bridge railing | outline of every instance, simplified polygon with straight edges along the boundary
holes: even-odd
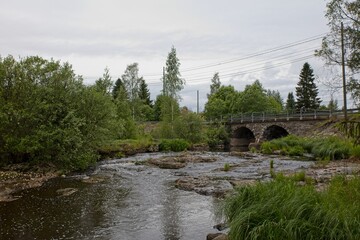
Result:
[[[336,111],[322,110],[305,110],[307,111],[287,112],[282,112],[278,113],[270,112],[263,112],[243,113],[232,115],[223,116],[221,121],[228,122],[238,122],[242,123],[247,122],[254,122],[277,121],[291,121],[306,120],[327,119],[331,118],[335,116],[338,117],[344,117],[344,112],[340,110]],[[360,113],[360,109],[350,109],[346,112],[350,115],[353,114]]]

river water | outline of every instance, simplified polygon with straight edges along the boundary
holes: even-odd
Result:
[[[28,190],[18,193],[19,200],[0,204],[0,239],[97,239],[148,240],[205,239],[208,233],[217,232],[211,227],[222,220],[218,213],[222,200],[209,196],[204,196],[193,192],[180,190],[174,187],[174,181],[181,176],[204,176],[219,177],[226,176],[250,179],[268,179],[269,157],[247,158],[232,156],[227,153],[190,153],[216,157],[218,161],[210,163],[189,163],[184,169],[172,170],[136,164],[136,162],[168,155],[177,155],[173,153],[140,154],[132,157],[101,162],[91,174],[91,178],[100,180],[93,183],[85,182],[90,178],[86,174],[70,177],[53,179],[39,188]],[[309,167],[313,163],[305,161],[281,160],[273,159],[276,170],[295,171]],[[233,168],[230,172],[218,171],[225,163],[238,164],[237,168]],[[59,194],[58,189],[72,188],[76,193],[66,196]]]

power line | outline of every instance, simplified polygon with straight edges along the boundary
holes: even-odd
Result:
[[[290,48],[318,40],[323,38],[327,33],[323,33],[323,34],[318,35],[298,41],[284,45],[273,48],[259,52],[253,53],[240,58],[231,59],[220,62],[209,64],[202,65],[189,68],[182,69],[181,72],[188,72],[197,70],[202,69],[218,66],[235,62],[245,60],[256,57],[271,53]],[[157,76],[160,77],[161,75],[160,73],[156,73],[154,74],[145,74],[142,76],[147,77],[153,77]]]

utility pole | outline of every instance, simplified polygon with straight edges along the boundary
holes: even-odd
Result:
[[[199,114],[199,90],[197,90],[197,114]]]
[[[343,104],[344,114],[345,124],[347,124],[347,119],[348,121],[347,114],[347,108],[346,85],[346,81],[345,64],[345,57],[344,40],[344,29],[342,21],[341,23],[341,46],[342,64],[342,72],[343,90],[343,96],[344,106]],[[347,130],[347,125],[346,128]]]

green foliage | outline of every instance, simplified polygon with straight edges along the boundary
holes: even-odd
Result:
[[[293,93],[294,92],[290,92],[289,94],[288,92],[288,95],[285,107],[286,110],[291,113],[295,111],[296,107],[296,104],[295,99]]]
[[[240,94],[239,102],[237,103],[240,107],[238,111],[239,112],[262,112],[270,110],[273,110],[272,107],[269,102],[269,98],[266,93],[266,91],[258,80],[256,80],[253,84],[249,85],[246,86],[244,91]]]
[[[203,131],[204,121],[200,115],[195,113],[185,110],[183,111],[182,111],[180,116],[174,121],[174,131],[177,137],[180,138],[184,139],[191,143],[197,143],[202,142],[203,138],[204,140]]]
[[[299,81],[296,88],[296,95],[297,99],[296,104],[297,111],[309,109],[311,110],[320,108],[319,107],[321,102],[320,98],[318,98],[318,90],[316,85],[314,81],[315,81],[313,70],[310,65],[306,62],[303,66],[303,67],[300,73]]]
[[[220,73],[216,72],[211,80],[210,90],[210,94],[208,94],[208,98],[212,95],[214,94],[220,89],[221,85],[219,74]]]
[[[257,80],[252,84],[246,86],[244,91],[236,91],[233,86],[221,86],[213,93],[208,96],[208,101],[205,105],[205,117],[210,120],[215,121],[220,120],[228,115],[232,114],[252,112],[278,112],[282,111],[283,105],[281,97],[278,91],[265,90],[260,82]]]
[[[206,133],[207,138],[207,142],[210,148],[211,149],[215,149],[217,146],[227,144],[225,143],[229,142],[229,134],[225,127],[225,125],[220,123],[215,123],[213,124],[208,126]]]
[[[163,91],[163,95],[168,96],[173,99],[178,99],[178,92],[183,89],[183,88],[185,84],[185,80],[181,78],[180,69],[179,71],[180,66],[180,62],[178,58],[177,57],[176,50],[174,46],[172,46],[171,50],[168,55],[166,62],[165,74],[165,78],[163,80],[162,78],[164,88]]]
[[[263,183],[259,183],[254,186],[245,186],[237,189],[235,194],[227,198],[224,210],[230,229],[229,235],[230,239],[340,239],[360,239],[360,232],[358,227],[360,216],[360,178],[356,177],[350,180],[339,177],[333,179],[328,189],[323,192],[316,191],[314,187],[310,185],[301,187],[296,184],[297,179],[302,181],[305,177],[301,172],[297,177],[289,178],[280,175],[271,182]]]
[[[212,94],[208,97],[208,101],[205,105],[205,115],[207,119],[214,120],[220,120],[227,114],[233,113],[234,111],[234,105],[238,97],[238,93],[237,92],[234,88],[233,86],[220,86],[220,87],[216,92]]]
[[[184,151],[188,149],[190,145],[186,140],[182,139],[163,139],[159,145],[159,150],[162,151],[170,151],[177,152]]]
[[[98,80],[96,84],[88,87],[83,84],[81,76],[76,76],[69,63],[62,64],[58,61],[46,60],[39,57],[29,57],[16,61],[12,56],[8,57],[0,60],[0,143],[0,161],[5,163],[22,162],[51,162],[65,169],[83,169],[97,160],[96,148],[109,138],[114,137],[122,126],[116,117],[116,111],[109,92],[111,81],[106,70],[103,78]]]
[[[150,98],[150,92],[148,88],[148,86],[143,78],[141,76],[140,81],[139,92],[138,94],[141,101],[146,105],[151,107],[152,106],[152,102]]]
[[[168,96],[162,95],[158,95],[155,101],[154,108],[154,115],[155,121],[165,121],[172,122],[180,113],[180,108],[178,102],[174,99]]]
[[[96,79],[95,86],[96,90],[100,92],[105,95],[111,93],[111,91],[113,84],[108,68],[106,68],[105,67],[103,76],[97,80]]]
[[[274,161],[272,160],[270,160],[270,169],[272,170],[274,167]]]

